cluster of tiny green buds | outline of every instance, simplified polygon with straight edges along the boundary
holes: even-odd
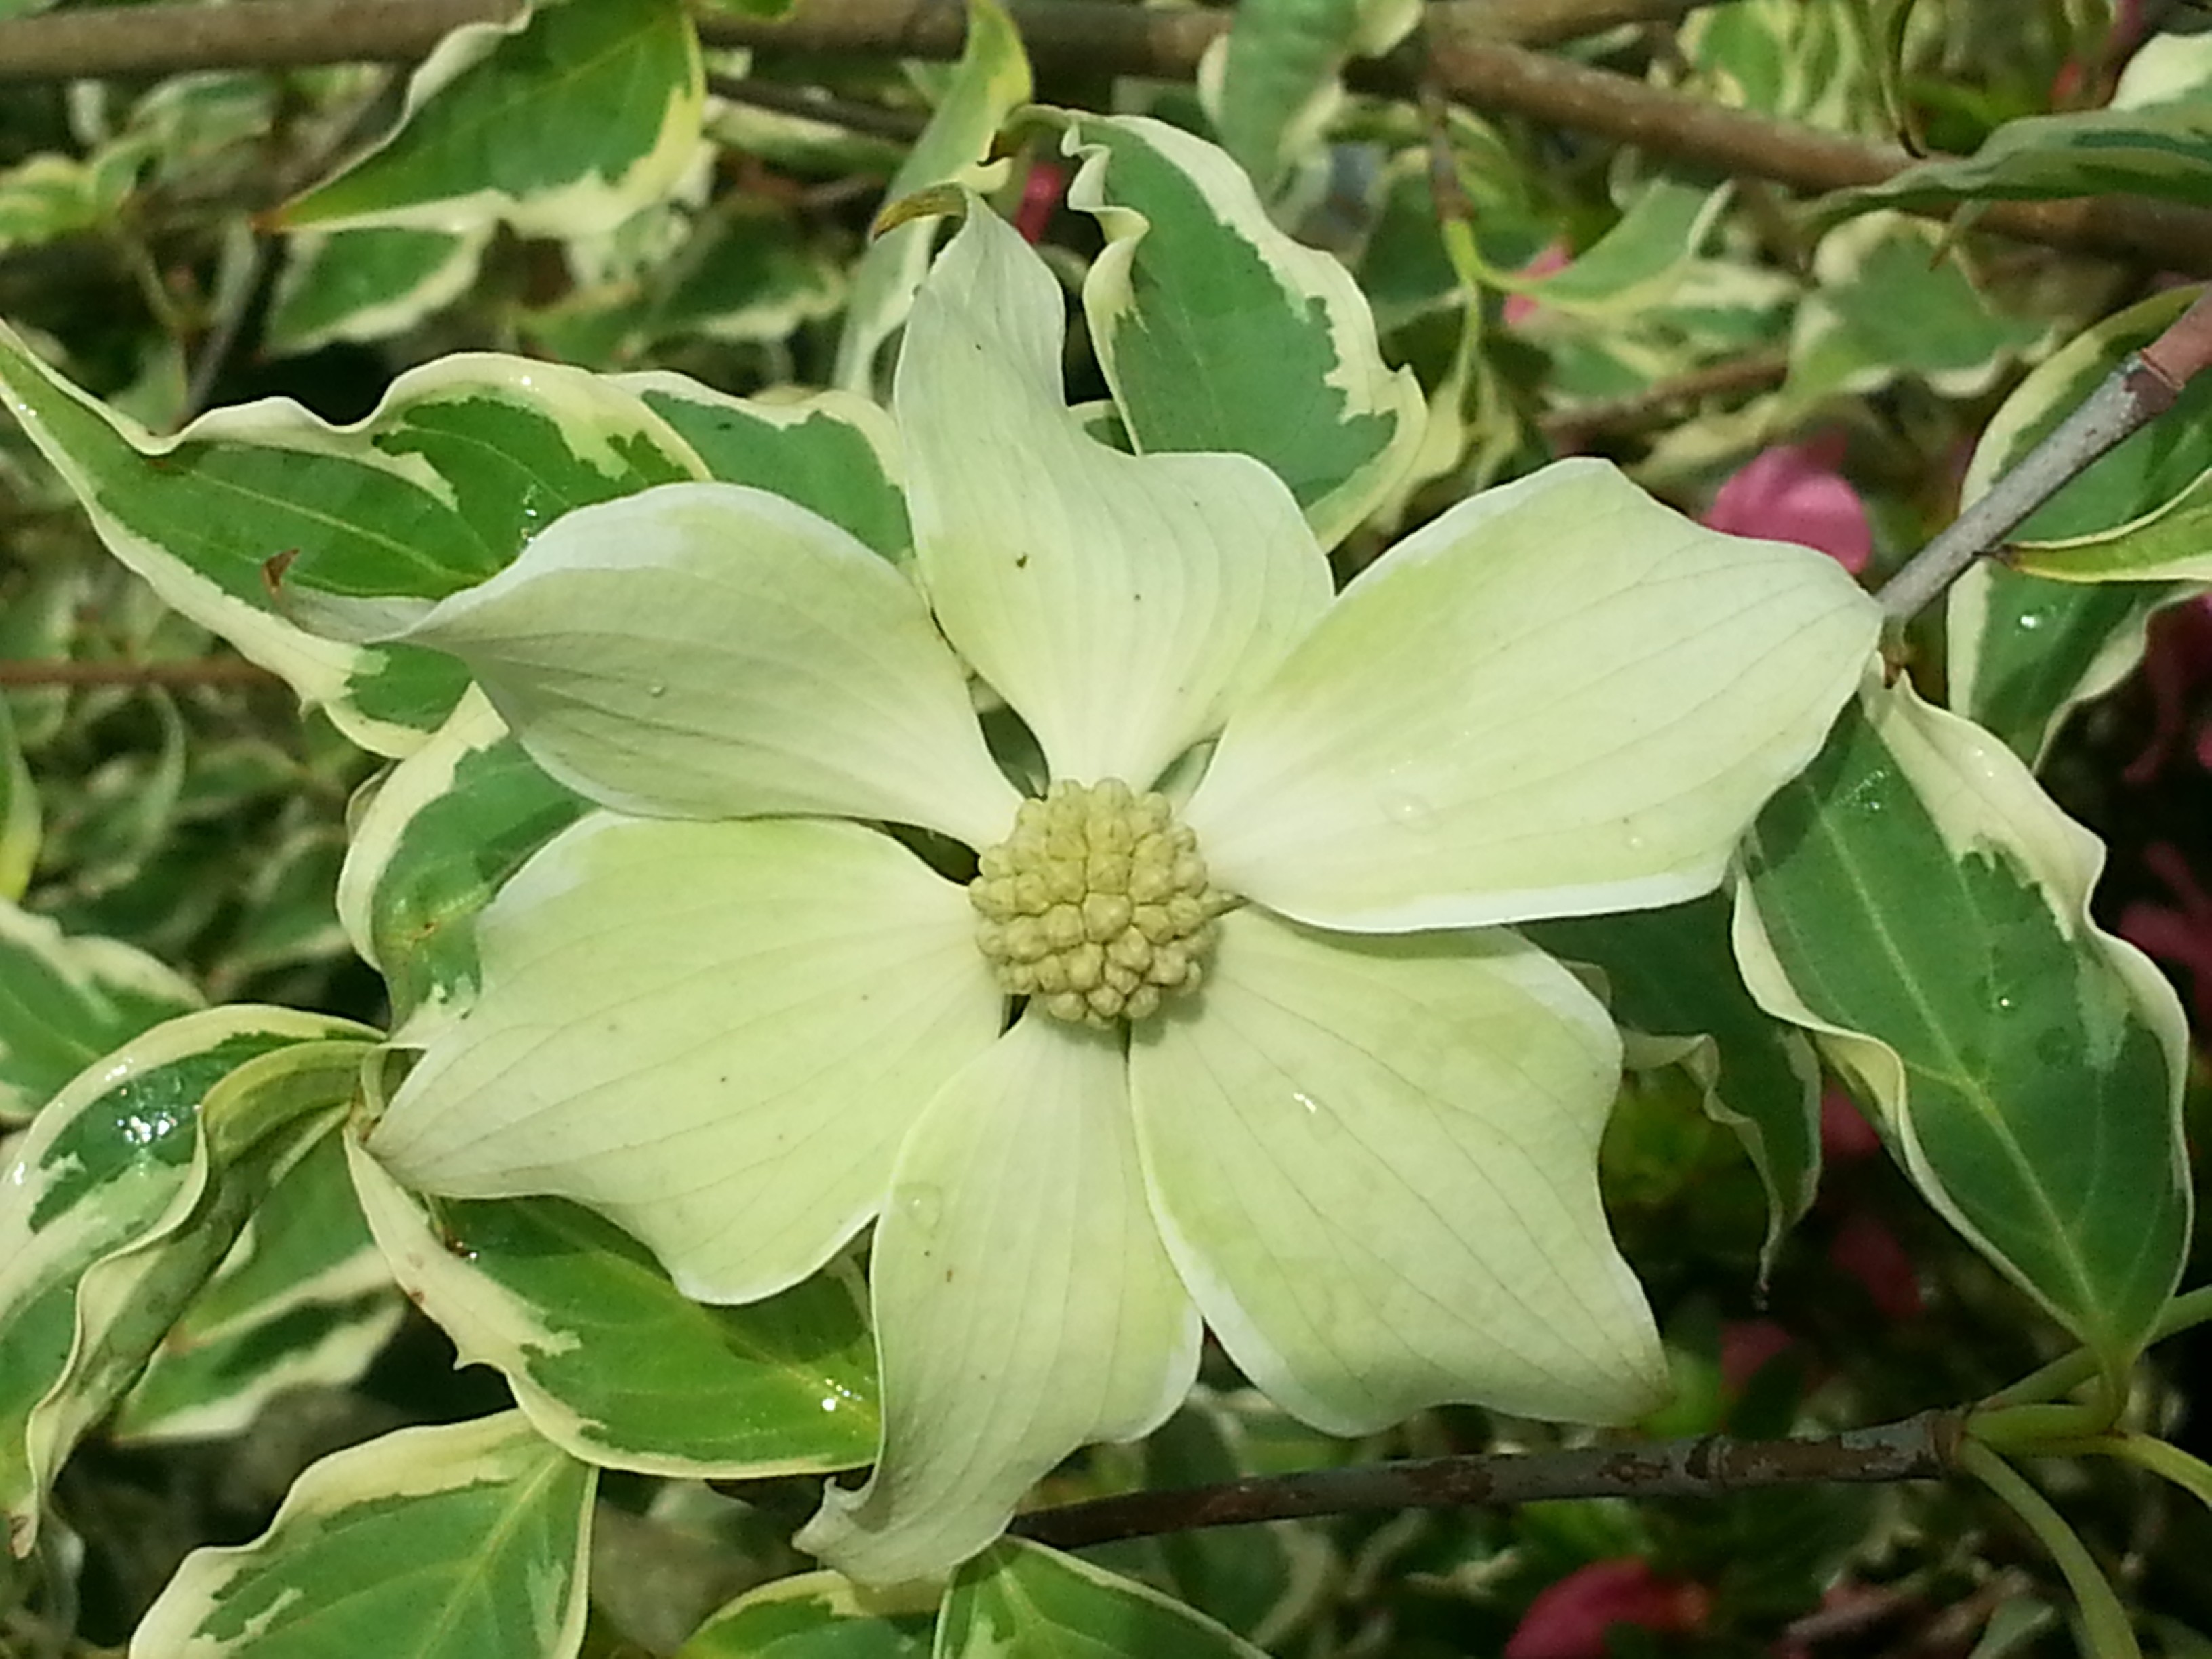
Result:
[[[1212,889],[1192,831],[1175,822],[1167,799],[1157,793],[1136,793],[1117,779],[1089,786],[1055,781],[1043,799],[1024,801],[1009,838],[982,854],[969,898],[981,916],[976,939],[1000,986],[1011,994],[1030,996],[1056,1018],[1104,1027],[1156,1012],[1164,994],[1196,987],[1223,898]]]

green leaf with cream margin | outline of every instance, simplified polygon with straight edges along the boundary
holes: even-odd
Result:
[[[193,1293],[227,1254],[252,1206],[329,1110],[350,1097],[353,1075],[375,1035],[349,1022],[282,1009],[242,1006],[191,1013],[161,1024],[84,1073],[41,1112],[0,1174],[0,1495],[17,1553],[28,1549],[46,1487],[77,1435],[112,1408]]]
[[[528,856],[582,814],[589,805],[532,763],[478,689],[471,688],[439,732],[378,782],[356,812],[337,890],[337,914],[356,952],[383,975],[392,1003],[393,1027],[410,1043],[422,1043],[433,1026],[455,1017],[472,1001],[479,983],[475,919]]]
[[[2065,582],[2212,582],[2212,376],[2198,375],[2185,386],[2172,406],[2076,476],[2008,538],[2008,564],[2022,574]],[[1982,439],[1968,475],[1968,488],[1978,494],[1991,481],[2000,459],[2011,459],[2031,434],[2038,438],[2092,390],[2126,354],[2149,343],[2204,290],[2194,287],[2159,295],[2098,325],[2032,374],[2008,401]]]
[[[283,1175],[256,1211],[233,1252],[165,1337],[118,1412],[108,1432],[117,1443],[213,1438],[244,1431],[270,1399],[285,1389],[306,1386],[343,1387],[355,1381],[399,1324],[405,1304],[356,1203],[340,1137],[327,1134]]]
[[[931,1659],[935,1600],[915,1606],[898,1596],[880,1597],[862,1592],[840,1575],[825,1570],[775,1580],[745,1594],[712,1613],[686,1641],[674,1659]]]
[[[1885,213],[1839,227],[1822,238],[1813,256],[1813,289],[1797,307],[1789,349],[1790,368],[1782,398],[1791,419],[1842,393],[1868,393],[1910,375],[1948,398],[1971,398],[1990,389],[2015,361],[2038,354],[2051,335],[2048,323],[2003,312],[1972,279],[1939,227]]]
[[[1200,94],[1223,145],[1263,193],[1273,197],[1289,166],[1313,153],[1343,100],[1341,70],[1351,56],[1379,57],[1402,40],[1420,19],[1418,0],[1244,0],[1236,8],[1230,29],[1208,48],[1199,67]]]
[[[1627,1062],[1640,1070],[1679,1063],[1700,1088],[1705,1114],[1734,1133],[1762,1181],[1768,1204],[1768,1226],[1760,1253],[1760,1279],[1765,1281],[1787,1233],[1812,1206],[1821,1170],[1819,1061],[1803,1032],[1766,1014],[1746,990],[1730,951],[1728,900],[1717,894],[1661,909],[1535,922],[1521,930],[1553,955],[1596,967],[1607,981],[1612,1013],[1628,1036]]]
[[[2194,591],[2165,580],[2159,567],[2130,568],[2130,545],[2155,547],[2172,530],[2167,515],[2194,513],[2191,501],[2212,460],[2212,377],[2199,376],[2166,416],[2130,436],[2072,480],[2019,527],[2021,570],[1980,562],[1953,586],[1944,611],[1951,706],[1996,732],[2031,763],[2039,763],[2069,710],[2118,684],[2142,657],[2145,626],[2154,611]],[[2153,340],[2196,297],[2194,289],[2160,294],[2095,325],[2037,366],[2008,396],[1983,433],[1961,485],[1964,501],[1977,500],[2069,412],[2130,353]]]
[[[865,545],[895,563],[903,563],[912,554],[912,534],[901,483],[900,448],[895,426],[884,409],[854,393],[832,390],[797,397],[739,398],[714,390],[684,376],[662,370],[617,376],[611,384],[634,396],[687,443],[714,481],[768,489],[848,531]]]
[[[1039,110],[1038,118],[1063,127],[1063,152],[1082,159],[1067,200],[1100,220],[1108,242],[1084,283],[1083,301],[1094,347],[1138,453],[1235,451],[1259,459],[1287,483],[1324,547],[1333,546],[1385,501],[1419,453],[1427,406],[1410,370],[1391,370],[1382,358],[1372,315],[1352,276],[1334,257],[1297,243],[1271,222],[1248,177],[1223,151],[1154,119]]]
[[[849,1267],[834,1267],[767,1299],[727,1307],[684,1297],[645,1248],[590,1211],[562,1199],[422,1200],[405,1192],[349,1138],[347,1147],[363,1211],[404,1291],[454,1340],[461,1364],[489,1364],[505,1376],[518,1404],[547,1438],[593,1463],[670,1476],[751,1478],[854,1468],[875,1455],[880,1428],[864,1289]]]
[[[451,356],[402,374],[371,416],[352,427],[332,428],[289,401],[273,399],[208,413],[173,436],[158,438],[70,386],[0,325],[0,397],[78,498],[108,548],[172,605],[282,677],[362,745],[390,756],[408,752],[447,716],[467,681],[459,665],[434,653],[397,647],[369,648],[315,635],[292,620],[324,596],[422,605],[495,574],[539,528],[568,509],[662,483],[707,476],[705,465],[675,434],[629,395],[582,371],[514,357]],[[271,592],[270,561],[280,560],[282,600]]]
[[[0,900],[0,1125],[27,1121],[90,1064],[156,1024],[202,1006],[198,989],[161,962],[120,941],[95,936],[70,937],[52,921]]]
[[[1830,217],[1880,208],[1925,209],[1962,200],[2045,199],[2132,193],[2193,205],[2212,195],[2212,104],[2194,100],[2154,108],[2090,111],[2021,118],[1998,126],[1972,156],[1937,158],[1911,166],[1881,183],[1837,191],[1816,203],[1816,210]]]
[[[2133,1361],[2175,1287],[2188,1246],[2192,1209],[2179,1112],[2188,1036],[2175,993],[2141,952],[2094,927],[2087,908],[2102,845],[2056,808],[2022,763],[1985,730],[1924,703],[1905,683],[1867,689],[1808,772],[1777,793],[1746,842],[1734,936],[1747,985],[1770,1012],[1814,1030],[1826,1054],[1872,1107],[1887,1144],[1924,1196],[1986,1256],[2093,1351],[2115,1378]]]
[[[460,298],[475,283],[494,226],[489,223],[454,234],[394,226],[301,234],[289,240],[284,264],[271,299],[266,348],[272,356],[301,355],[337,342],[367,342],[391,338]]]
[[[1470,238],[1468,258],[1486,285],[1537,301],[1546,310],[1579,319],[1624,319],[1650,310],[1672,297],[1691,270],[1720,215],[1734,195],[1732,184],[1705,189],[1662,178],[1645,182],[1606,233],[1561,270],[1534,277],[1495,268],[1482,259],[1479,246]],[[1541,315],[1531,321],[1541,331]]]
[[[990,191],[1006,179],[1006,166],[985,160],[1001,125],[1033,94],[1030,69],[1018,32],[997,0],[969,0],[967,39],[942,100],[889,184],[886,206],[929,188],[956,184],[977,191]],[[837,348],[830,381],[838,388],[872,397],[878,391],[878,360],[883,346],[902,325],[932,257],[939,227],[934,219],[924,218],[896,224],[878,234],[852,271],[844,326]]]
[[[1055,1659],[1264,1659],[1261,1651],[1206,1616],[1147,1586],[1118,1577],[1089,1562],[1017,1539],[1005,1539],[958,1569],[946,1591],[939,1615],[934,1659],[995,1659],[1006,1655],[1052,1654]]]
[[[265,1534],[243,1547],[194,1550],[145,1616],[130,1645],[131,1659],[250,1655],[252,1659],[326,1659],[334,1655],[408,1655],[410,1659],[572,1659],[581,1649],[587,1610],[586,1573],[596,1472],[537,1435],[520,1413],[398,1431],[323,1458],[301,1474]]]
[[[563,238],[604,233],[664,197],[699,147],[704,99],[703,67],[694,28],[682,0],[544,0],[513,22],[471,24],[451,33],[411,76],[399,127],[374,150],[281,210],[287,228],[401,227],[459,234],[499,220],[523,236]]]

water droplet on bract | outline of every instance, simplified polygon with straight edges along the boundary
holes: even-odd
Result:
[[[900,1212],[911,1224],[926,1232],[935,1231],[941,1215],[943,1205],[942,1193],[935,1185],[922,1183],[900,1188],[896,1194],[894,1200]]]
[[[667,690],[666,684],[660,683],[653,683],[647,687],[647,696],[657,698],[665,696]]]
[[[1641,852],[1646,845],[1646,838],[1641,834],[1632,832],[1625,837],[1625,845],[1630,852]]]
[[[1380,799],[1382,811],[1395,823],[1415,832],[1427,832],[1435,827],[1435,810],[1432,803],[1424,796],[1408,790],[1395,789],[1386,792]]]
[[[2044,617],[2040,612],[2030,611],[2021,613],[2017,619],[2017,625],[2022,631],[2034,631],[2043,624]]]

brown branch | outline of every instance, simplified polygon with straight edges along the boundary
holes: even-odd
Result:
[[[0,82],[98,76],[153,76],[207,70],[277,69],[349,62],[408,61],[422,58],[451,30],[467,23],[503,20],[520,10],[520,0],[244,0],[235,4],[155,4],[128,9],[60,11],[0,21]]]
[[[267,69],[356,61],[404,62],[421,58],[454,27],[512,18],[520,9],[520,0],[240,0],[227,5],[173,3],[60,12],[0,21],[0,82],[110,76],[155,76],[209,69]],[[1147,12],[1105,0],[1031,0],[1012,9],[1036,61],[1188,79],[1205,46],[1228,26],[1228,11]],[[957,0],[803,0],[788,15],[773,21],[708,11],[697,22],[707,44],[805,52],[867,52],[918,58],[955,58],[964,41],[964,7]],[[1627,22],[1678,19],[1710,0],[1436,0],[1429,15],[1462,37],[1550,46]]]
[[[1713,105],[1632,78],[1529,51],[1622,22],[1682,17],[1702,0],[1433,0],[1421,33],[1382,61],[1355,64],[1347,78],[1363,90],[1406,98],[1431,85],[1465,105],[1607,137],[1679,161],[1818,191],[1883,182],[1912,161],[1905,152]],[[159,4],[63,12],[0,21],[0,82],[101,75],[156,75],[209,67],[266,68],[348,60],[417,58],[452,27],[511,15],[515,0],[238,0],[228,6]],[[1017,0],[1010,9],[1037,65],[1186,80],[1230,19],[1227,10],[1159,10],[1099,0]],[[927,58],[956,56],[964,36],[964,11],[956,0],[802,0],[787,16],[770,21],[716,13],[700,20],[702,40],[766,52],[874,53]],[[2124,195],[2040,202],[1995,202],[1981,207],[1978,226],[2027,240],[2212,274],[2212,211]]]
[[[0,688],[27,689],[158,686],[171,689],[208,687],[273,687],[283,684],[279,677],[258,665],[238,658],[210,658],[187,660],[157,662],[43,660],[0,661]]]
[[[1522,49],[1455,36],[1448,28],[1431,28],[1428,46],[1438,83],[1459,102],[1603,137],[1662,157],[1820,192],[1883,182],[1914,160],[1899,147],[1871,144],[1710,103],[1620,75]],[[2001,201],[1979,204],[1976,227],[2029,240],[2104,255],[2148,260],[2160,267],[2212,273],[2212,211],[2123,195],[2035,202]],[[1351,82],[1387,93],[1398,60],[1352,71]]]
[[[1163,1533],[1364,1510],[1510,1505],[1560,1498],[1710,1497],[1746,1489],[1828,1483],[1876,1484],[1941,1478],[1948,1472],[1962,1431],[1960,1413],[1931,1412],[1899,1422],[1820,1437],[1749,1443],[1715,1437],[1524,1454],[1482,1454],[1246,1479],[1219,1485],[1141,1492],[1032,1511],[1014,1519],[1012,1533],[1055,1547],[1073,1548]]]

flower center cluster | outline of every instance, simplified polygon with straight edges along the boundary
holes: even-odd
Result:
[[[1009,838],[981,854],[979,876],[969,885],[970,900],[981,917],[975,937],[1000,986],[1011,994],[1031,996],[1058,1018],[1103,1026],[1145,1018],[1158,1009],[1164,994],[1195,988],[1224,898],[1212,888],[1192,830],[1176,823],[1167,800],[1157,793],[1137,794],[1118,779],[1089,786],[1056,781],[1043,799],[1024,801]]]

